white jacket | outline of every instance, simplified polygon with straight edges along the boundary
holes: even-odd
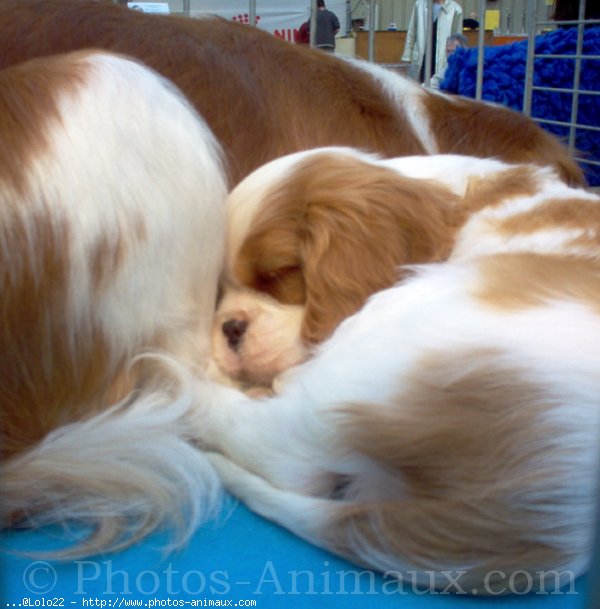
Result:
[[[425,55],[426,48],[427,20],[428,4],[427,0],[416,0],[409,24],[404,51],[401,60],[412,63],[409,73],[413,78],[418,79]],[[449,36],[462,32],[462,23],[463,15],[461,6],[453,0],[445,0],[441,7],[438,19],[436,46],[435,68],[432,74],[443,70],[447,63],[446,50],[446,41]]]

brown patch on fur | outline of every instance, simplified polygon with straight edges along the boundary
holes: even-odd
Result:
[[[324,154],[312,157],[297,167],[293,174],[269,192],[238,255],[233,274],[244,285],[267,292],[282,302],[290,304],[307,304],[302,333],[307,343],[316,343],[326,338],[343,319],[357,311],[369,296],[396,283],[402,276],[401,265],[444,260],[453,245],[455,233],[465,219],[455,195],[439,184],[400,176],[395,171],[345,156]]]
[[[582,229],[589,233],[596,245],[595,250],[600,249],[600,200],[594,200],[573,197],[568,199],[551,199],[526,212],[502,220],[497,229],[506,234],[526,234],[548,229],[558,228],[563,229]]]
[[[67,226],[59,225],[46,214],[27,218],[28,227],[17,217],[3,225],[4,240],[11,246],[0,250],[1,290],[3,297],[0,303],[0,343],[5,346],[0,357],[0,397],[2,457],[10,456],[39,440],[57,426],[86,416],[102,405],[104,396],[123,397],[119,390],[115,396],[115,377],[121,374],[122,366],[110,362],[109,346],[100,329],[84,321],[86,328],[77,328],[69,310],[70,234]],[[31,226],[35,224],[35,249],[29,245]]]
[[[572,185],[585,185],[586,181],[580,168],[568,153],[566,147],[555,137],[538,126],[530,119],[519,113],[503,107],[464,98],[444,96],[436,93],[427,92],[424,103],[431,119],[431,129],[438,141],[439,151],[443,153],[463,154],[485,158],[497,158],[510,163],[531,163],[536,165],[553,167],[565,182]]]
[[[123,382],[123,362],[111,361],[110,347],[99,326],[94,324],[91,312],[84,320],[73,319],[70,307],[73,297],[70,287],[72,227],[58,219],[50,201],[29,210],[27,169],[34,160],[47,154],[51,145],[46,133],[60,120],[58,97],[75,93],[85,78],[86,64],[76,55],[67,63],[64,58],[35,60],[0,73],[0,180],[3,184],[0,266],[0,343],[3,347],[0,363],[0,433],[2,458],[12,455],[39,440],[56,427],[87,415],[105,405],[104,398],[120,400],[131,388],[132,381]],[[106,241],[97,243],[95,255],[89,261],[92,278],[99,284],[121,263],[125,254],[123,244],[111,245]]]
[[[512,310],[525,307],[535,307],[542,306],[551,300],[573,300],[588,306],[600,313],[600,264],[597,260],[541,254],[528,254],[503,254],[483,258],[478,264],[480,272],[480,285],[475,292],[475,296],[489,306]]]
[[[498,173],[492,178],[485,178],[473,177],[469,179],[462,205],[466,212],[473,213],[485,208],[498,206],[508,200],[519,197],[530,196],[536,193],[539,187],[539,179],[532,168],[525,166],[518,166],[509,168]]]
[[[518,569],[517,584],[527,583],[527,573],[563,564],[583,550],[571,541],[576,537],[565,522],[564,511],[579,500],[565,491],[565,471],[560,469],[563,459],[573,458],[563,441],[567,429],[541,416],[558,398],[546,388],[528,379],[527,371],[516,367],[501,353],[492,349],[451,354],[431,353],[414,367],[403,382],[406,388],[394,403],[383,406],[366,404],[355,405],[337,413],[343,429],[343,445],[351,452],[357,451],[378,462],[383,470],[396,473],[403,484],[396,499],[344,507],[323,531],[330,548],[362,564],[370,552],[389,556],[386,565],[395,564],[404,569],[466,570],[460,585],[480,586],[486,575],[497,569],[506,575]],[[506,587],[506,579],[488,581],[491,589],[496,585]]]
[[[49,143],[46,135],[49,124],[60,119],[57,104],[57,91],[62,95],[75,91],[84,78],[84,69],[73,61],[69,71],[65,70],[63,62],[51,60],[29,62],[0,72],[0,182],[9,185],[19,193],[25,188],[27,168],[30,162],[48,149]]]
[[[127,245],[122,235],[102,235],[96,244],[90,261],[93,283],[97,290],[101,290],[105,282],[111,280],[125,262],[127,251]]]

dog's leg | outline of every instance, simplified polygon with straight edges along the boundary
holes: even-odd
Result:
[[[331,517],[331,509],[337,507],[338,503],[334,500],[309,496],[278,488],[265,479],[248,471],[230,459],[218,453],[208,453],[208,458],[217,471],[224,486],[235,496],[242,501],[252,510],[258,514],[292,531],[300,537],[316,545],[322,545],[319,533]]]
[[[266,477],[275,484],[309,495],[329,495],[335,486],[338,473],[331,466],[332,459],[328,454],[332,447],[327,428],[311,412],[314,405],[308,400],[301,401],[296,392],[287,392],[285,397],[277,396],[261,399],[253,399],[233,388],[210,383],[199,383],[196,402],[201,405],[197,410],[192,433],[197,443],[205,449],[220,452],[249,470]]]

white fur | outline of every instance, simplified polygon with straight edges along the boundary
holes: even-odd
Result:
[[[115,406],[91,419],[72,423],[51,433],[35,448],[15,457],[2,466],[3,486],[3,509],[7,511],[24,504],[29,512],[27,526],[43,526],[52,522],[66,526],[76,521],[92,526],[88,538],[77,538],[78,544],[61,549],[61,557],[76,557],[126,547],[159,527],[169,529],[171,537],[164,550],[170,551],[184,544],[201,524],[217,516],[221,503],[222,488],[219,478],[202,453],[191,444],[188,419],[193,418],[195,403],[183,370],[179,370],[181,387],[165,387],[149,391]],[[177,376],[179,363],[163,356],[163,363]],[[18,495],[18,504],[10,500]]]

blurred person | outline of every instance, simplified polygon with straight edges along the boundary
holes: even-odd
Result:
[[[335,38],[340,29],[340,23],[338,17],[331,11],[327,9],[324,0],[317,0],[317,8],[316,23],[317,27],[315,45],[319,49],[330,52],[334,52],[336,43]],[[307,23],[307,31],[310,35],[310,19]]]
[[[462,32],[462,7],[453,0],[434,0],[431,18],[433,22],[432,33],[432,57],[431,74],[435,74],[443,69],[447,64],[447,58],[444,43],[448,37]],[[400,61],[411,63],[408,75],[422,83],[425,79],[425,59],[427,39],[428,11],[428,0],[416,0],[410,20],[406,40],[404,52]]]
[[[294,42],[297,44],[306,44],[306,45],[310,44],[309,22],[303,22],[298,30],[294,30]]]
[[[455,34],[448,37],[446,41],[445,52],[447,58],[456,51],[457,48],[468,48],[468,39],[462,34]],[[444,80],[446,71],[448,66],[447,63],[444,67],[433,75],[430,82],[430,86],[436,89],[440,89],[440,83]]]

